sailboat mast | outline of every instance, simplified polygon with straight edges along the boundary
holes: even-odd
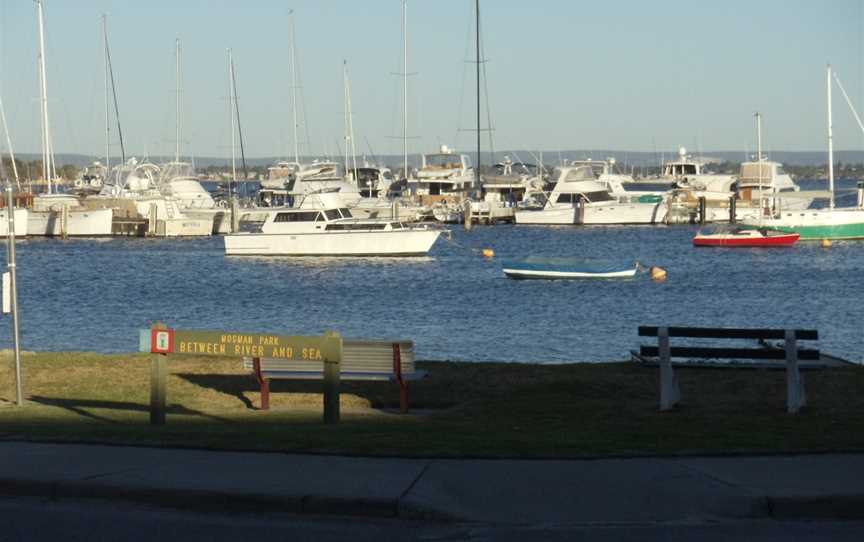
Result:
[[[103,13],[102,18],[103,42],[104,70],[105,94],[105,126],[106,148],[105,159],[106,175],[110,173],[110,134],[109,81],[109,68],[107,34],[107,15]]]
[[[233,70],[234,70],[233,61],[232,50],[228,48],[229,92],[229,113],[231,128],[231,156],[232,174],[229,183],[229,199],[232,194],[233,183],[236,179],[236,155],[235,146],[236,128],[234,110],[234,99],[235,101],[233,79],[234,81]]]
[[[182,89],[181,76],[181,47],[180,40],[178,37],[175,41],[176,51],[176,63],[175,67],[176,89],[176,103],[175,140],[175,162],[180,162],[181,131],[181,93]]]
[[[761,114],[761,113],[757,112],[755,114],[757,126],[757,152],[758,176],[759,206],[759,217],[760,225],[764,214],[763,205],[762,181],[763,177],[762,150]]]
[[[292,113],[293,135],[294,157],[295,162],[299,165],[298,121],[297,110],[297,102],[296,95],[297,91],[296,68],[296,54],[295,29],[293,9],[289,13],[290,48],[291,70],[291,79]]]
[[[47,182],[47,192],[52,194],[53,163],[50,139],[50,133],[48,117],[47,84],[46,78],[45,57],[44,23],[43,8],[42,0],[36,0],[38,19],[39,41],[39,58],[38,56],[40,87],[41,112],[42,156],[43,175]]]
[[[405,179],[408,179],[408,146],[407,142],[408,134],[408,108],[407,104],[408,92],[408,39],[407,16],[407,0],[403,0],[402,5],[403,48],[403,106],[403,139],[403,170]]]
[[[481,84],[480,79],[480,61],[480,7],[479,0],[475,0],[476,36],[475,35],[476,55],[476,101],[477,155],[477,159],[475,173],[476,186],[479,187],[480,183],[481,157],[481,111],[480,102],[481,98],[480,89]]]
[[[343,137],[345,142],[344,157],[344,171],[346,176],[348,175],[349,167],[348,157],[349,153],[349,116],[348,89],[347,60],[343,60],[343,96],[344,118],[344,135]]]
[[[834,175],[833,152],[833,130],[832,107],[832,69],[830,63],[827,67],[827,104],[828,126],[828,155],[829,189],[830,194],[829,205],[829,209],[834,209]]]

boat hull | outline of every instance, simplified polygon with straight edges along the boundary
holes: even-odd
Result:
[[[112,225],[113,211],[109,209],[69,209],[64,223],[63,213],[61,210],[29,211],[27,219],[27,233],[31,236],[46,236],[50,237],[71,236],[91,237],[98,236],[110,236],[112,232]]]
[[[510,262],[503,265],[503,272],[508,278],[524,280],[529,279],[552,280],[577,279],[619,279],[632,278],[637,273],[638,265],[631,268],[614,268],[608,267],[600,268],[588,266],[577,266],[546,263]]]
[[[799,234],[802,241],[837,240],[847,240],[864,239],[864,209],[856,208],[842,208],[830,210],[832,209],[809,210],[794,212],[784,212],[780,218],[766,219],[761,226],[778,231]]]
[[[341,232],[285,234],[241,233],[224,236],[226,256],[349,256],[362,257],[385,256],[422,256],[427,254],[441,234],[440,230],[406,230],[359,232]]]
[[[799,239],[799,234],[795,233],[780,233],[769,235],[762,235],[752,236],[731,234],[720,234],[698,235],[694,237],[693,242],[694,246],[705,247],[786,247],[794,245]]]
[[[16,208],[13,212],[15,235],[22,237],[27,236],[28,232],[28,210],[23,208]],[[7,210],[3,208],[0,212],[0,237],[7,237],[9,233],[8,218]]]
[[[568,207],[566,208],[538,209],[539,210],[520,209],[515,212],[515,220],[517,224],[556,225],[573,225],[577,223],[577,207]]]

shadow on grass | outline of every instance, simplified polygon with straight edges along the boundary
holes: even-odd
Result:
[[[220,392],[238,399],[249,409],[260,410],[260,387],[256,379],[251,374],[247,376],[231,374],[174,373],[173,376],[180,378],[194,385]],[[397,384],[386,382],[355,382],[343,380],[340,385],[341,394],[349,393],[367,400],[372,408],[399,407],[399,401],[398,395],[399,391]],[[270,393],[280,393],[323,394],[323,380],[288,380],[276,379],[270,381]],[[256,399],[254,403],[249,395]]]
[[[98,409],[119,410],[145,413],[149,412],[149,405],[144,405],[137,403],[117,401],[53,398],[38,396],[32,396],[27,399],[38,404],[62,408],[83,417],[107,423],[124,423],[107,417],[97,415],[84,409]],[[187,408],[178,404],[169,404],[166,409],[166,414],[197,416],[210,419],[215,421],[226,422],[230,420]]]

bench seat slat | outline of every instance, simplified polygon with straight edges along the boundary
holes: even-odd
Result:
[[[271,379],[317,380],[323,380],[323,371],[318,371],[262,370],[262,376]],[[352,372],[340,372],[340,379],[344,380],[367,381],[394,381],[395,377],[392,373],[388,374],[372,372]],[[424,379],[428,372],[424,370],[418,370],[411,373],[402,373],[402,379],[408,381]]]
[[[780,349],[754,348],[701,347],[687,346],[681,347],[670,347],[670,357],[713,358],[727,358],[773,360],[785,360],[785,351]],[[803,349],[797,350],[799,360],[810,361],[820,360],[819,350]],[[640,351],[641,356],[659,357],[659,347],[642,345]]]
[[[669,337],[675,337],[731,339],[785,339],[785,329],[757,329],[735,328],[712,328],[690,327],[668,327]],[[796,340],[818,340],[818,330],[795,329]],[[638,326],[638,336],[656,337],[658,333],[658,326]]]

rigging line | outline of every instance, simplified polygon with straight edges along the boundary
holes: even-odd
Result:
[[[126,163],[126,155],[124,142],[120,120],[119,111],[113,67],[110,53],[110,49],[106,37],[105,48],[106,58],[108,63],[115,114],[116,124],[117,122],[118,135],[121,151],[121,157],[122,163]]]
[[[487,118],[487,127],[490,149],[490,158],[494,163],[494,152],[495,154],[493,134],[494,128],[492,124],[491,107],[489,98],[487,70],[486,64],[488,61],[485,55],[485,43],[481,43],[482,48],[481,57],[483,59],[482,68],[483,82],[485,97],[485,102]],[[479,35],[481,21],[478,20],[478,33]]]
[[[244,181],[248,179],[248,169],[245,157],[243,134],[242,127],[240,122],[239,105],[239,100],[237,92],[236,77],[236,73],[233,69],[231,73],[234,98],[234,106],[239,138],[241,155],[241,159],[244,176]],[[244,184],[244,190],[246,187],[244,182]]]

